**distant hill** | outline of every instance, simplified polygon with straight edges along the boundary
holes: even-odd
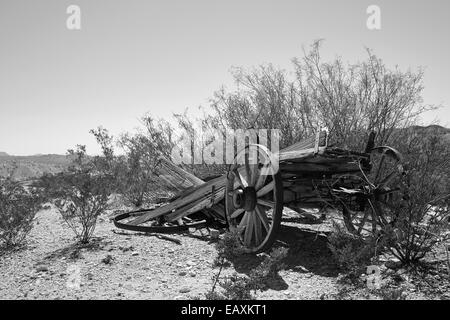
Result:
[[[26,180],[38,177],[45,173],[57,173],[62,171],[68,167],[70,163],[70,159],[69,156],[52,154],[44,155],[22,156],[11,156],[3,152],[0,155],[0,176],[7,176],[13,167],[16,166],[17,168],[14,174],[14,178],[20,180]]]
[[[45,173],[57,173],[63,171],[70,165],[71,161],[69,157],[65,155],[52,154],[27,156],[15,156],[9,155],[5,152],[0,152],[0,177],[7,176],[9,171],[16,165],[17,167],[14,177],[20,180],[26,180],[39,177]],[[415,133],[420,134],[435,134],[440,136],[450,144],[450,129],[437,125],[431,125],[429,126],[412,126],[406,129],[411,130]]]
[[[450,129],[437,125],[431,125],[427,126],[412,126],[407,128],[406,130],[409,130],[416,134],[421,135],[434,135],[439,136],[441,137],[443,141],[450,144]]]

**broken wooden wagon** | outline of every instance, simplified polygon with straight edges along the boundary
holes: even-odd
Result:
[[[388,146],[374,147],[374,133],[371,133],[365,150],[360,152],[328,146],[327,132],[319,130],[315,136],[301,141],[280,151],[278,155],[273,155],[264,145],[252,144],[248,145],[236,155],[234,163],[230,165],[227,173],[206,182],[178,167],[166,159],[161,158],[162,178],[179,189],[179,194],[168,203],[155,209],[130,212],[115,217],[114,222],[117,227],[130,230],[146,232],[164,232],[177,231],[203,226],[211,221],[221,222],[229,228],[238,230],[244,247],[250,252],[257,253],[269,249],[274,242],[282,220],[283,207],[297,208],[305,205],[321,207],[332,206],[340,211],[345,225],[350,232],[356,235],[361,235],[379,232],[395,221],[394,207],[400,192],[400,183],[404,170],[399,152]],[[190,218],[201,211],[207,219],[201,220]]]

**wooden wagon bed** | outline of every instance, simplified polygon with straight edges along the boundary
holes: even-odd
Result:
[[[115,220],[116,226],[127,229],[144,231],[161,222],[190,226],[184,219],[193,214],[201,212],[209,219],[219,221],[231,227],[240,228],[243,233],[243,244],[253,252],[259,252],[271,246],[280,223],[283,205],[294,203],[319,203],[336,201],[336,195],[342,194],[345,201],[369,202],[372,207],[376,199],[368,200],[367,195],[374,196],[381,189],[366,180],[372,168],[371,158],[372,152],[360,152],[327,147],[327,133],[320,131],[315,136],[301,141],[281,150],[276,158],[263,146],[251,145],[241,152],[248,158],[251,148],[256,147],[258,154],[258,163],[251,165],[246,157],[244,165],[235,160],[226,174],[206,182],[185,171],[164,158],[160,158],[159,177],[180,191],[169,203],[153,210],[142,210],[122,215]],[[387,156],[399,163],[400,157],[396,151],[388,147],[372,148],[370,141],[366,150],[375,150],[382,155],[382,164]],[[343,202],[345,219],[349,229],[361,231],[360,225],[355,228],[348,206]],[[119,221],[128,218],[126,224]],[[362,225],[368,220],[364,216]]]

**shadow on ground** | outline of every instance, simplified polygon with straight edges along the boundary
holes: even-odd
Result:
[[[277,240],[273,247],[283,247],[288,248],[288,255],[283,261],[285,270],[289,270],[295,272],[312,274],[327,277],[336,277],[338,274],[338,270],[327,244],[327,239],[325,235],[313,231],[307,230],[292,226],[282,225],[278,233]],[[232,261],[233,266],[237,272],[249,275],[251,271],[259,265],[264,258],[262,255],[246,255],[237,258]],[[276,290],[284,290],[289,287],[278,273],[275,278],[268,284],[271,289]]]
[[[100,237],[96,237],[91,239],[89,243],[85,244],[81,244],[77,242],[75,242],[65,247],[56,250],[46,255],[43,260],[53,260],[58,259],[64,257],[69,259],[74,260],[81,258],[81,249],[85,249],[88,251],[98,251],[103,249],[107,245],[113,243],[110,241],[104,241],[104,238]]]

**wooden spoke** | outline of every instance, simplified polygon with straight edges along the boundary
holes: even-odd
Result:
[[[244,188],[248,186],[248,182],[247,181],[239,171],[238,169],[235,169],[234,173],[237,180],[240,185]]]
[[[263,226],[268,233],[270,227],[269,226],[269,221],[263,210],[257,205],[255,208],[255,210]]]
[[[242,218],[238,226],[238,228],[242,230],[243,229],[247,226],[249,215],[247,211]]]
[[[267,194],[268,193],[273,190],[275,184],[274,181],[271,181],[271,182],[264,186],[264,187],[257,191],[257,196],[258,198],[263,196]]]
[[[365,210],[364,216],[363,218],[359,224],[358,231],[357,229],[358,234],[360,234],[365,225],[367,218],[369,214],[369,210]]]
[[[257,203],[259,204],[273,209],[275,207],[275,203],[272,201],[261,199],[257,199]]]
[[[259,215],[258,217],[254,211],[252,215],[254,219],[254,223],[255,231],[254,229],[255,235],[256,246],[257,245],[258,245],[262,242],[263,238],[262,228],[261,225],[261,220],[259,219]]]
[[[251,166],[250,164],[251,172],[251,186],[256,186],[256,183],[259,177],[260,173],[260,171],[258,169],[258,164],[252,164]]]
[[[398,174],[398,171],[396,170],[394,170],[390,173],[385,177],[384,177],[382,181],[380,181],[379,185],[382,186],[388,184],[392,179],[394,177]]]
[[[238,209],[232,213],[231,218],[235,219],[236,218],[240,215],[246,210],[243,209]]]
[[[378,163],[377,172],[376,170],[376,175],[373,182],[375,184],[377,184],[378,179],[380,174],[382,170],[382,168],[385,158],[385,153],[383,152],[380,162]]]
[[[255,183],[255,188],[257,191],[261,189],[264,185],[267,177],[267,175],[262,173],[266,173],[264,172],[264,168],[265,167],[261,168],[260,173],[256,182]]]
[[[245,154],[245,167],[246,181],[247,181],[249,186],[252,186],[252,177],[250,165],[249,160],[249,155],[247,151]]]
[[[249,247],[251,246],[251,242],[254,229],[254,212],[245,212],[248,214],[247,225],[245,231],[244,237],[244,241],[245,245]]]

